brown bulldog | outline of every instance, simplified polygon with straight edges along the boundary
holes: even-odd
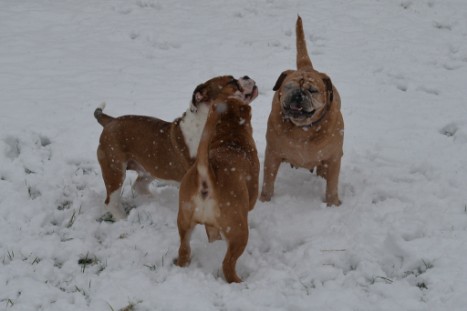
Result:
[[[181,181],[179,196],[179,211],[177,223],[179,228],[180,240],[179,256],[175,264],[181,266],[189,265],[191,252],[190,245],[190,235],[196,224],[204,224],[210,242],[224,237],[228,245],[223,264],[223,272],[227,282],[242,282],[235,270],[237,260],[243,252],[248,241],[248,212],[254,208],[258,195],[259,162],[255,143],[252,136],[251,117],[251,107],[241,98],[229,96],[227,92],[227,98],[212,105],[198,149],[197,160]]]
[[[274,184],[279,167],[282,162],[290,163],[294,167],[305,168],[312,171],[316,168],[316,173],[326,180],[326,192],[325,201],[329,207],[333,205],[337,206],[341,203],[338,196],[338,182],[341,160],[343,153],[344,123],[340,108],[340,97],[336,89],[327,75],[316,71],[313,67],[307,51],[304,32],[301,18],[299,16],[296,24],[297,70],[287,70],[280,75],[273,89],[275,92],[272,104],[272,110],[269,117],[266,138],[267,144],[265,153],[264,176],[260,201],[269,201],[274,193]]]
[[[167,180],[180,182],[186,172],[194,162],[198,146],[211,103],[221,94],[235,95],[247,102],[251,101],[257,96],[255,82],[246,75],[238,80],[230,76],[219,76],[211,79],[197,86],[193,93],[189,109],[179,118],[172,122],[167,122],[153,117],[128,115],[115,118],[104,114],[101,108],[96,109],[94,114],[98,122],[104,127],[101,134],[97,154],[107,193],[105,204],[115,219],[126,219],[126,214],[120,203],[121,190],[125,178],[126,170],[133,170],[139,173],[133,187],[138,194],[149,194],[148,185],[155,179]]]

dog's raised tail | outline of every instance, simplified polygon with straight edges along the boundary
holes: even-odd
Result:
[[[219,113],[222,113],[221,109],[225,109],[225,103],[214,103],[211,107],[205,124],[197,152],[196,166],[198,173],[199,177],[200,193],[202,198],[205,199],[209,197],[212,190],[212,180],[209,171],[210,171],[209,160],[209,146],[212,139],[214,135],[219,118]]]
[[[297,69],[302,69],[308,67],[313,68],[312,63],[307,50],[306,41],[304,32],[303,27],[302,20],[300,16],[297,17],[296,28],[296,38],[297,60]]]
[[[103,113],[104,107],[105,109],[106,104],[104,101],[94,112],[94,116],[97,120],[100,125],[105,126],[114,119],[114,118],[110,116]]]

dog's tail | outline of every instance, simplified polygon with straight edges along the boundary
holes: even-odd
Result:
[[[97,120],[100,125],[105,126],[109,123],[114,120],[114,118],[110,116],[103,113],[103,111],[105,107],[105,102],[103,102],[94,112],[94,116]]]
[[[297,60],[297,69],[302,69],[308,67],[313,68],[311,60],[308,53],[306,43],[305,36],[303,28],[302,20],[300,16],[298,16],[296,24],[296,38]]]
[[[201,198],[205,199],[211,196],[212,187],[213,179],[212,181],[213,176],[210,172],[209,157],[209,147],[210,143],[213,138],[216,128],[216,126],[219,121],[219,114],[224,112],[227,107],[225,103],[213,103],[209,111],[208,117],[205,124],[197,152],[196,167],[198,172]]]

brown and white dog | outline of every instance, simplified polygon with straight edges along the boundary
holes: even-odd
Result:
[[[260,201],[269,201],[274,193],[274,184],[279,167],[282,162],[290,163],[294,167],[305,168],[309,170],[317,169],[316,173],[326,180],[326,192],[325,201],[328,206],[341,204],[338,194],[338,182],[340,170],[341,158],[343,154],[344,123],[340,108],[340,97],[336,89],[327,75],[314,69],[307,50],[301,17],[298,17],[296,25],[297,70],[288,70],[283,72],[278,79],[273,89],[275,92],[272,104],[272,110],[269,117],[266,138],[267,144],[265,153],[264,176]]]
[[[97,152],[97,156],[102,172],[107,194],[105,204],[115,219],[126,219],[126,214],[120,203],[121,190],[127,170],[133,170],[137,172],[138,176],[133,186],[136,192],[142,194],[149,194],[148,185],[155,179],[167,180],[180,182],[186,172],[194,162],[198,146],[211,103],[221,94],[235,95],[250,103],[257,96],[255,82],[246,75],[238,80],[230,76],[220,76],[211,79],[197,86],[193,93],[190,107],[183,115],[172,122],[167,122],[153,117],[128,115],[115,118],[104,114],[101,108],[96,109],[94,114],[97,120],[103,127]]]
[[[258,195],[259,162],[255,143],[252,136],[251,117],[251,110],[249,103],[240,98],[231,96],[227,93],[226,100],[217,100],[211,107],[199,146],[196,161],[183,178],[180,186],[179,199],[179,212],[177,221],[180,237],[179,257],[176,261],[176,265],[183,266],[189,265],[191,252],[190,245],[190,235],[196,224],[204,224],[210,242],[220,239],[222,234],[228,245],[227,250],[223,263],[223,272],[227,282],[242,282],[236,272],[236,263],[247,245],[249,232],[248,225],[248,212],[254,208]]]

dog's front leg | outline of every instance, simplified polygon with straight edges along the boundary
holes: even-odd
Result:
[[[264,165],[263,182],[261,195],[259,200],[263,202],[270,201],[272,196],[274,193],[274,185],[277,174],[281,163],[281,159],[275,155],[274,151],[267,147],[266,148]]]
[[[326,196],[325,201],[328,206],[340,206],[341,202],[338,195],[338,187],[339,177],[341,162],[341,157],[335,158],[324,162],[320,167],[322,171],[319,173],[324,173],[323,176],[326,180]]]

